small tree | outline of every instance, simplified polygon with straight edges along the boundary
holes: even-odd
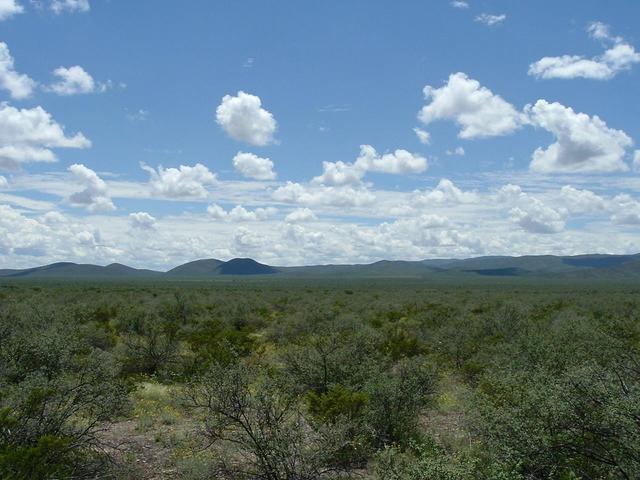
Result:
[[[216,364],[197,382],[191,384],[188,390],[188,404],[201,412],[205,426],[203,433],[211,445],[219,445],[222,450],[215,478],[282,480],[310,480],[335,478],[348,469],[334,461],[345,444],[344,436],[340,428],[326,429],[306,418],[297,397],[288,394],[280,379],[241,363],[225,367]]]

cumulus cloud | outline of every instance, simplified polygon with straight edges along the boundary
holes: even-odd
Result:
[[[524,107],[534,125],[543,128],[554,135],[556,142],[545,149],[541,148],[536,149],[532,156],[531,169],[540,172],[603,172],[626,171],[628,167],[624,160],[625,152],[633,143],[630,137],[623,131],[609,128],[604,121],[597,116],[591,117],[583,113],[576,113],[570,107],[566,107],[556,102],[550,103],[544,100],[538,100],[535,105]]]
[[[23,163],[34,162],[53,162],[57,160],[51,148],[87,148],[91,146],[91,142],[80,133],[70,136],[65,135],[63,127],[59,124],[40,106],[29,109],[18,109],[5,103],[0,103],[0,168],[11,169],[19,168]]]
[[[622,37],[612,36],[608,25],[598,22],[593,22],[588,26],[587,31],[592,38],[602,41],[610,45],[603,54],[590,58],[579,55],[566,55],[551,57],[545,57],[530,65],[528,74],[543,79],[550,79],[555,78],[564,79],[583,78],[601,80],[611,79],[622,71],[630,69],[634,64],[640,62],[640,53],[636,52],[633,46],[625,42]]]
[[[72,205],[85,207],[90,211],[106,211],[115,210],[115,206],[110,197],[106,183],[92,170],[81,164],[73,164],[68,169],[75,177],[78,182],[84,187],[84,189],[71,195],[68,200]]]
[[[469,3],[463,0],[452,0],[450,3],[451,6],[455,8],[461,9],[465,9],[469,8]]]
[[[285,217],[285,222],[290,223],[295,223],[312,221],[317,220],[317,218],[313,211],[306,207],[304,208],[299,208],[294,210]]]
[[[480,196],[475,192],[466,192],[457,187],[450,179],[442,179],[434,189],[426,191],[415,191],[412,196],[413,203],[417,205],[442,204],[450,204],[473,203],[478,201]]]
[[[0,0],[0,21],[3,21],[13,16],[24,12],[24,7],[19,3],[15,0]]]
[[[413,130],[421,144],[426,144],[426,145],[430,144],[430,133],[424,130],[417,127],[416,126]]]
[[[398,149],[391,153],[379,155],[373,147],[369,145],[362,145],[360,155],[356,161],[355,166],[363,169],[369,171],[392,174],[423,173],[428,167],[427,159],[418,154],[408,152],[408,150]]]
[[[604,198],[589,190],[585,189],[578,189],[566,184],[560,191],[560,199],[568,211],[573,214],[580,214],[600,212],[605,210],[607,206],[607,203]]]
[[[15,69],[13,58],[6,43],[0,41],[0,88],[8,91],[11,97],[15,99],[22,99],[30,97],[32,95],[37,83],[27,75],[18,73]]]
[[[526,231],[533,233],[539,233],[546,234],[557,233],[563,230],[565,226],[565,218],[562,213],[546,205],[536,198],[531,198],[531,200],[526,206],[516,207],[510,210],[510,219]]]
[[[506,20],[506,14],[491,14],[483,13],[475,17],[475,21],[483,24],[489,26],[493,26],[498,25],[502,23]]]
[[[101,83],[97,83],[90,74],[81,67],[76,65],[68,68],[63,67],[59,67],[54,70],[52,74],[58,78],[58,80],[46,87],[47,90],[62,96],[70,96],[80,94],[88,94],[98,92],[105,92],[108,88],[108,84]]]
[[[20,262],[25,266],[32,266],[36,263],[47,263],[53,261],[74,259],[78,260],[88,258],[94,261],[100,256],[99,252],[110,250],[102,245],[101,234],[99,230],[84,223],[72,220],[57,212],[53,211],[37,217],[31,217],[7,205],[0,205],[0,257],[5,265],[10,258],[13,264]]]
[[[156,218],[146,212],[136,212],[129,214],[129,221],[132,228],[140,230],[155,230]]]
[[[206,198],[208,194],[205,186],[216,184],[217,180],[216,174],[212,172],[205,166],[199,163],[193,166],[189,166],[181,165],[177,168],[164,168],[160,165],[157,170],[141,162],[141,168],[150,174],[150,183],[153,190],[156,195],[172,198]]]
[[[375,148],[369,145],[361,145],[359,155],[354,163],[346,163],[341,161],[333,162],[323,162],[323,174],[313,178],[311,183],[338,186],[359,183],[367,172],[376,172],[394,174],[421,173],[428,168],[427,160],[422,156],[399,148],[392,153],[379,155]]]
[[[241,223],[242,222],[253,222],[266,220],[276,214],[278,210],[273,207],[261,208],[257,208],[253,210],[249,210],[240,205],[237,205],[229,211],[225,211],[222,207],[216,204],[211,204],[207,209],[207,213],[212,217],[219,220]]]
[[[618,194],[611,201],[611,208],[614,213],[611,217],[611,221],[615,224],[620,225],[640,225],[640,203],[627,194]]]
[[[507,184],[498,191],[497,200],[500,204],[505,206],[510,207],[509,216],[511,221],[518,224],[523,230],[532,233],[548,234],[561,232],[565,227],[565,223],[568,213],[566,209],[555,209],[547,205],[541,200],[522,191],[520,186],[511,184]]]
[[[374,203],[376,197],[368,190],[364,188],[354,188],[350,186],[335,187],[333,186],[304,186],[298,183],[287,181],[286,184],[275,190],[272,195],[273,199],[280,202],[310,206],[356,207],[370,205]]]
[[[229,136],[236,140],[258,146],[263,146],[274,142],[273,136],[277,128],[277,124],[273,115],[262,107],[261,99],[257,96],[240,91],[236,96],[225,95],[216,110],[216,118],[217,122]]]
[[[450,75],[446,84],[440,88],[429,86],[424,87],[424,94],[429,103],[422,108],[418,115],[418,119],[425,124],[440,120],[454,120],[461,128],[458,137],[468,139],[497,136],[510,134],[519,128],[527,119],[510,104],[474,79],[470,79],[465,73],[458,72]]]
[[[260,180],[272,180],[276,178],[276,174],[273,170],[275,164],[268,158],[262,158],[252,153],[242,152],[238,152],[233,159],[233,164],[236,171],[245,177]]]
[[[88,12],[90,9],[90,5],[89,0],[52,0],[50,4],[50,9],[56,14],[60,14],[64,12],[68,12],[72,13],[77,12]]]

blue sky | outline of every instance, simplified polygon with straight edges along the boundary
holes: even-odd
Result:
[[[62,260],[167,268],[194,258],[248,256],[277,265],[509,254],[627,253],[640,251],[639,153],[639,119],[640,5],[634,1],[523,2],[519,1],[297,1],[171,2],[108,0],[0,0],[0,245],[0,267],[20,267]]]

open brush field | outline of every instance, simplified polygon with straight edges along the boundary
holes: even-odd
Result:
[[[538,282],[493,279],[459,284],[393,280],[232,280],[211,282],[147,283],[4,282],[0,288],[0,477],[8,479],[106,478],[111,479],[407,479],[628,479],[640,477],[640,286],[628,284]]]

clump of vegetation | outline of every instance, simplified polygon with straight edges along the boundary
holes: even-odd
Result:
[[[428,480],[500,479],[509,480],[640,479],[640,304],[635,287],[582,289],[537,284],[437,287],[414,282],[329,282],[316,281],[197,284],[116,284],[95,286],[13,284],[0,287],[0,479],[155,478],[312,480],[348,478]]]

